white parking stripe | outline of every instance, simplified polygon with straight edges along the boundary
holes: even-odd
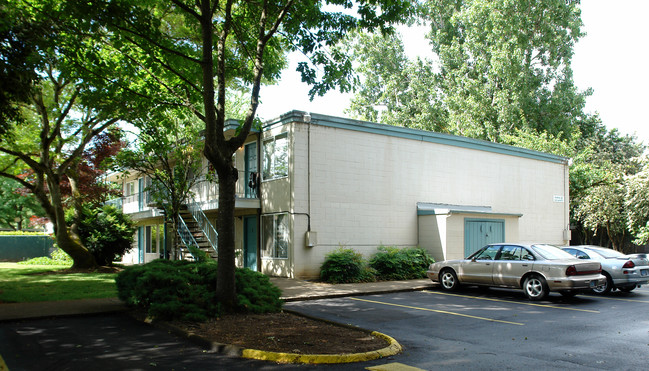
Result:
[[[599,311],[593,310],[584,309],[567,307],[561,307],[552,305],[527,302],[522,302],[506,300],[490,298],[480,297],[465,295],[447,293],[439,292],[434,292],[425,290],[421,292],[437,295],[443,295],[475,299],[492,301],[524,305],[542,307],[548,308],[578,311],[593,313],[600,313]]]
[[[586,296],[586,297],[598,299],[612,300],[623,301],[634,302],[645,303],[649,303],[649,301],[645,300],[636,299],[622,298],[618,298],[605,296],[587,295]]]
[[[380,304],[417,310],[434,312],[443,314],[447,314],[465,317],[482,320],[510,324],[523,326],[524,324],[522,323],[500,320],[483,317],[475,316],[454,312],[417,307],[378,301],[364,299],[352,297],[348,299],[371,303]]]

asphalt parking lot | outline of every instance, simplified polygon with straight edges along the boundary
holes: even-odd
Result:
[[[450,294],[437,289],[414,292],[289,303],[287,308],[318,317],[380,331],[397,339],[405,349],[402,355],[395,357],[395,361],[425,370],[448,369],[565,369],[640,370],[649,368],[649,288],[640,288],[629,294],[616,292],[606,296],[579,295],[575,298],[565,299],[557,294],[551,294],[546,301],[529,302],[521,291],[509,290],[468,288],[456,293]]]
[[[10,370],[150,370],[249,370],[323,369],[342,370],[393,370],[396,363],[424,370],[519,370],[526,369],[559,370],[646,370],[649,362],[649,288],[638,289],[629,294],[615,293],[605,296],[580,295],[569,300],[553,293],[545,301],[529,302],[521,291],[469,288],[450,294],[434,288],[420,291],[291,302],[284,307],[309,315],[378,331],[392,336],[405,348],[403,353],[389,358],[355,364],[331,365],[281,365],[208,353],[195,344],[160,329],[137,321],[123,313],[0,322],[0,353]]]

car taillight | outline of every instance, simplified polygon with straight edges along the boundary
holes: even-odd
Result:
[[[635,263],[634,265],[633,261],[630,260],[626,262],[623,266],[623,268],[633,268],[635,267]]]
[[[566,276],[570,276],[577,275],[577,271],[575,266],[573,265],[569,266],[568,266],[566,270]]]
[[[576,266],[572,265],[567,267],[566,272],[566,276],[582,275],[597,274],[595,273],[600,274],[602,270],[601,265],[602,264],[598,264],[598,268],[595,270],[581,271],[577,271]]]

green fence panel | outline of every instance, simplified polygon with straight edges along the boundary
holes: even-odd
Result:
[[[28,235],[24,236],[14,236],[9,235],[5,236],[0,236],[0,261],[16,262],[38,257],[43,257],[50,256],[50,253],[53,249],[54,240],[49,236],[45,235],[41,236],[36,235],[32,236]]]

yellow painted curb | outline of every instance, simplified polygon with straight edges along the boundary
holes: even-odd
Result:
[[[324,364],[347,363],[368,361],[398,354],[402,351],[401,345],[394,339],[387,335],[375,331],[370,334],[383,339],[390,343],[387,347],[374,351],[362,353],[334,354],[308,354],[286,353],[273,352],[250,349],[243,349],[241,356],[245,358],[276,362],[279,363],[294,363],[317,364]]]
[[[0,356],[0,371],[9,371],[9,370],[1,355]]]

